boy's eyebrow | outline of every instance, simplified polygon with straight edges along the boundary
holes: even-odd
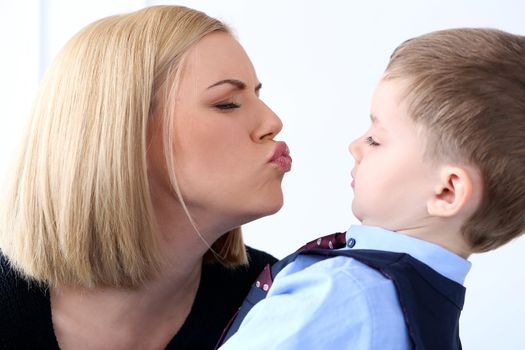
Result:
[[[246,88],[246,84],[242,81],[235,79],[226,79],[219,81],[209,86],[207,89],[210,89],[217,86],[224,84],[229,84],[240,90],[244,90]],[[262,84],[260,82],[255,88],[255,92],[257,92],[262,88]]]
[[[381,123],[381,119],[379,119],[376,115],[372,114],[370,114],[371,125],[377,130],[381,130],[386,131],[385,126],[385,125]]]

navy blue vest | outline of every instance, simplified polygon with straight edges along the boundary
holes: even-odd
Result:
[[[321,255],[327,258],[342,255],[353,258],[377,270],[393,281],[396,288],[400,304],[404,313],[406,323],[413,348],[419,350],[453,350],[462,349],[459,337],[459,317],[464,303],[465,287],[441,275],[423,263],[407,254],[373,250],[337,250],[317,248],[312,248],[295,252],[284,259],[265,269],[258,280],[252,287],[236,316],[225,331],[219,347],[236,332],[247,313],[256,303],[265,298],[275,276],[282,268],[294,260],[300,254],[310,254]]]

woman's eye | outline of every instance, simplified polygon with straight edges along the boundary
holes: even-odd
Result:
[[[228,103],[223,103],[217,104],[213,107],[220,109],[220,110],[235,109],[240,107],[240,105],[232,102]]]
[[[366,136],[365,142],[370,146],[379,146],[379,143],[374,140],[371,136],[367,137]]]

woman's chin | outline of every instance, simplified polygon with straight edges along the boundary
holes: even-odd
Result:
[[[258,219],[277,213],[283,206],[283,201],[282,196],[280,199],[270,203],[266,203],[266,205],[262,206],[259,203],[258,207],[243,215],[243,220],[245,224]]]
[[[281,194],[265,207],[263,209],[261,213],[261,217],[271,215],[276,213],[282,208],[284,203],[284,199],[282,193]]]

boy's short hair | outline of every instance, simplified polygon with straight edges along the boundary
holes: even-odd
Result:
[[[525,37],[493,29],[451,29],[429,33],[404,42],[393,52],[385,73],[385,79],[404,79],[408,82],[406,94],[409,114],[417,124],[423,126],[428,138],[425,151],[429,159],[444,160],[475,166],[480,172],[483,181],[482,200],[478,209],[462,228],[462,232],[473,252],[482,252],[497,248],[520,235],[525,227]]]

